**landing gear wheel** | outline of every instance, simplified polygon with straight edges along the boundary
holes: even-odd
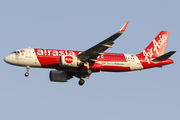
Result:
[[[79,80],[79,85],[81,86],[86,82],[82,79]]]
[[[87,73],[86,71],[87,75],[89,75],[93,72],[91,71],[93,70],[87,69]]]
[[[28,71],[27,73],[26,71],[25,76],[28,77],[29,75]]]
[[[26,71],[28,72],[25,73],[25,77],[28,77],[29,76],[29,72],[30,66],[26,66]]]

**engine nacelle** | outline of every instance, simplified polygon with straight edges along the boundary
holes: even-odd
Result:
[[[78,66],[81,62],[77,57],[76,55],[61,55],[59,59],[59,62],[60,66],[65,67],[78,67]]]
[[[49,74],[50,80],[56,82],[69,82],[67,80],[71,79],[73,77],[71,76],[67,73],[68,72],[54,70],[51,70]]]

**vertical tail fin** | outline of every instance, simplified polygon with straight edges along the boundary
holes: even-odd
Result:
[[[169,33],[169,31],[161,31],[156,37],[149,45],[142,53],[139,53],[143,55],[146,57],[151,57],[149,58],[154,57],[158,57],[164,54],[165,52],[166,47],[168,39]]]

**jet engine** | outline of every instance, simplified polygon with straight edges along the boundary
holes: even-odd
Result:
[[[59,62],[60,66],[65,67],[78,67],[78,66],[81,62],[77,57],[76,55],[61,55],[59,59]]]
[[[69,73],[63,71],[51,70],[49,74],[50,80],[54,82],[69,82],[67,80],[71,79],[72,77],[72,76],[68,74]]]

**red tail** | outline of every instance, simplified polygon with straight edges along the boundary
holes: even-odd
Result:
[[[156,37],[149,45],[142,53],[139,53],[143,55],[146,57],[151,57],[149,58],[153,57],[157,57],[163,55],[165,52],[167,41],[168,41],[169,31],[161,31]]]

